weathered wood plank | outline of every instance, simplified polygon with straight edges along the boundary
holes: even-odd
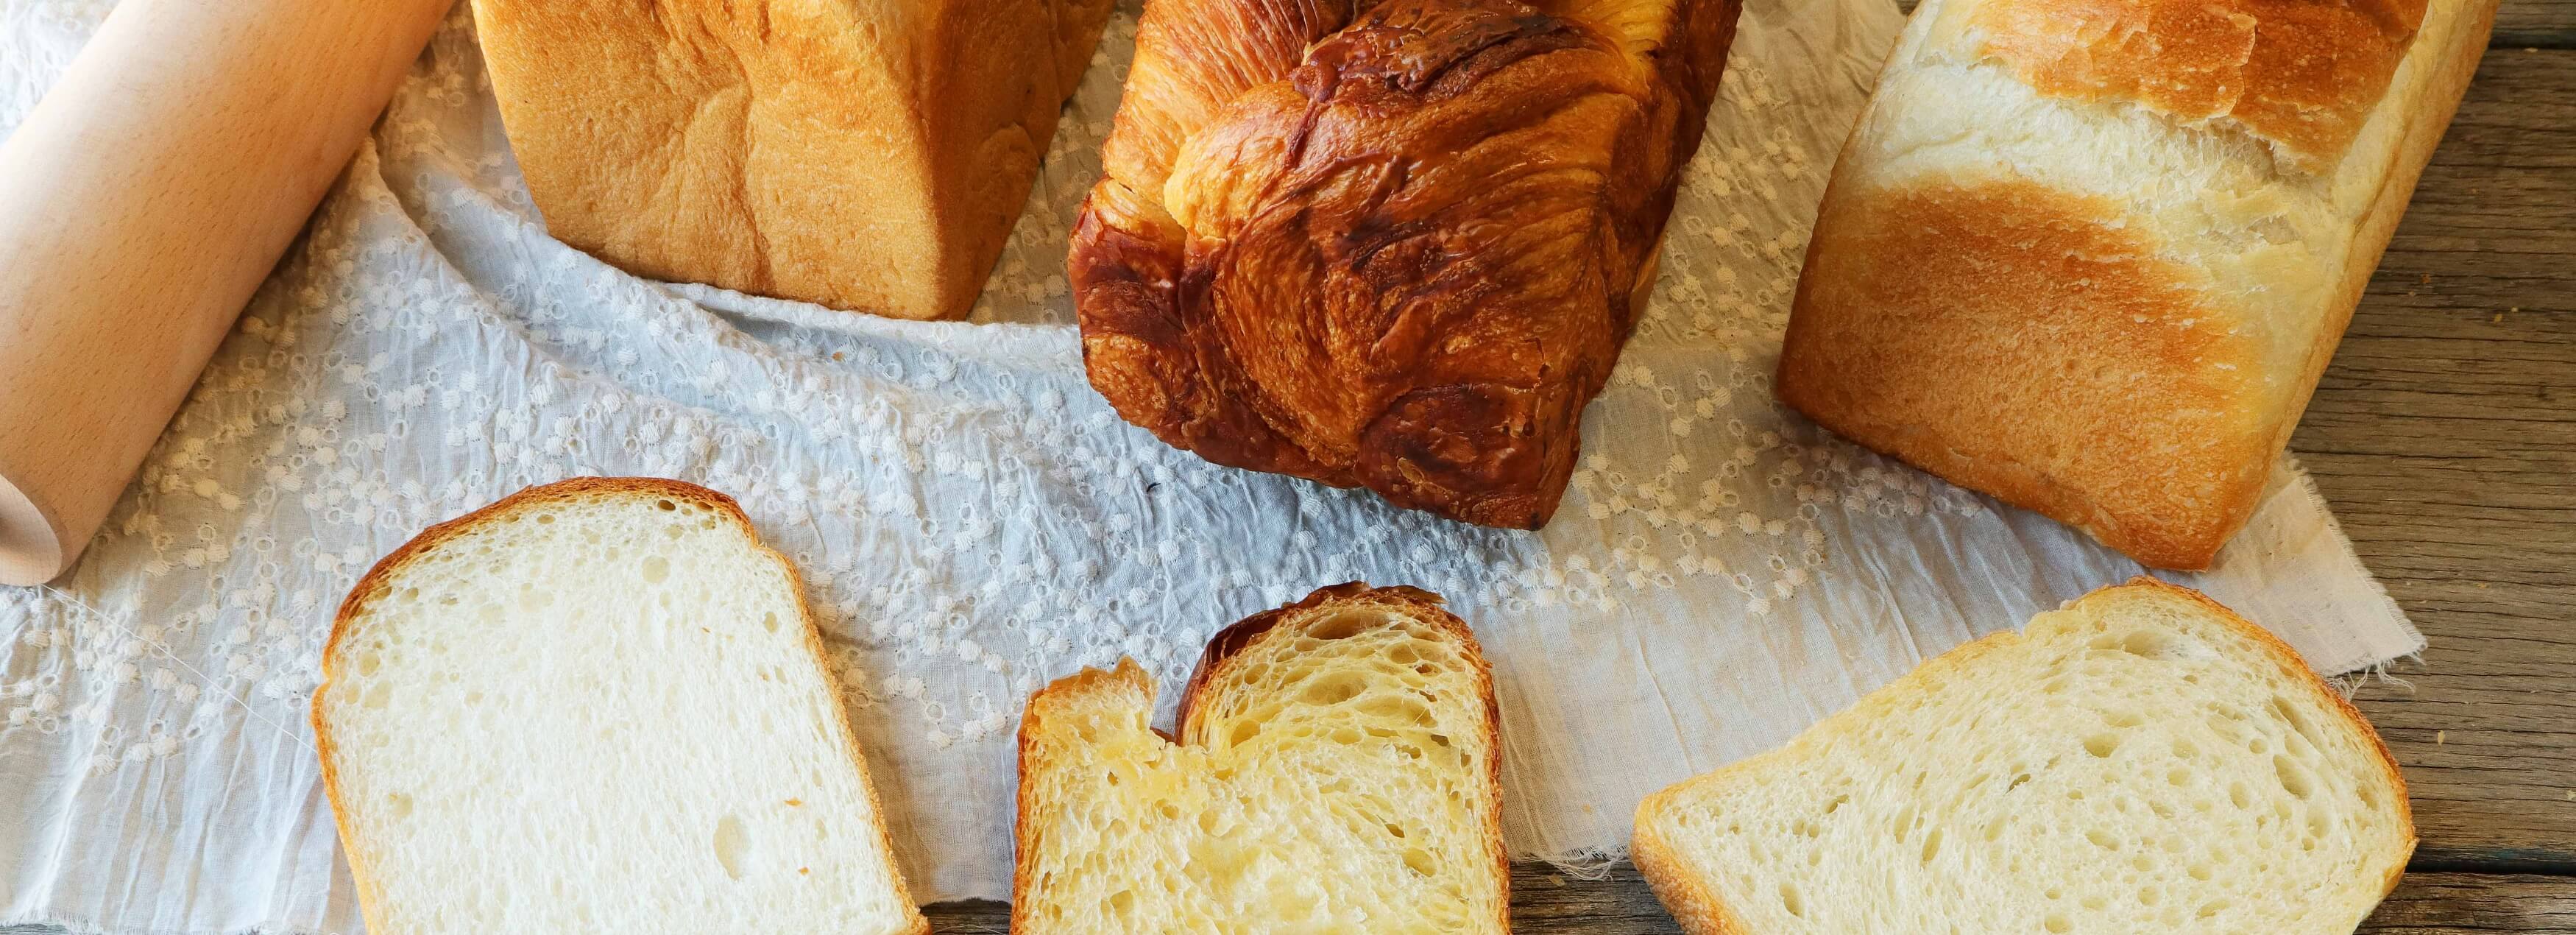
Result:
[[[2422,667],[2400,667],[2410,686],[2371,685],[2358,698],[2408,773],[2422,842],[2418,860],[2445,867],[2576,867],[2576,630],[2567,620],[2576,606],[2576,52],[2499,50],[2488,55],[2293,443],[2365,559],[2432,641]]]
[[[2576,48],[2576,0],[2505,0],[2499,8],[2494,42],[2500,47]]]
[[[2576,935],[2576,879],[2556,876],[2420,873],[2407,877],[2359,932],[2371,935],[2439,935],[2506,932]],[[1523,864],[1515,867],[1513,929],[1521,933],[1581,932],[1590,935],[1668,935],[1681,932],[1633,868],[1621,865],[1607,881],[1568,881],[1543,864]],[[929,908],[934,930],[942,935],[1003,935],[1007,930],[1007,905],[993,902],[943,904]]]
[[[2576,880],[2563,876],[2421,873],[2408,875],[2360,931],[2377,935],[2447,935],[2454,933],[2576,933]]]

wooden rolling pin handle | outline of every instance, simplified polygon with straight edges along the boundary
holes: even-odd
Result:
[[[256,288],[278,261],[346,163],[454,0],[126,0],[113,10],[58,83],[0,148],[0,316],[0,584],[35,584],[57,577],[76,560]]]

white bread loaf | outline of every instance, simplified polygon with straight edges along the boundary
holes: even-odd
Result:
[[[2403,780],[2370,726],[2276,638],[2195,592],[2142,578],[2036,616],[2022,633],[2000,632],[1942,655],[1775,749],[1651,795],[1637,810],[1633,859],[1689,932],[1758,935],[1789,933],[2039,932],[2044,933],[2236,932],[2299,935],[2349,934],[2399,879],[2415,841]]]
[[[1111,673],[1089,668],[1036,692],[1023,718],[1012,931],[1019,933],[1260,932],[1500,933],[1507,930],[1509,867],[1501,841],[1498,724],[1490,673],[1469,630],[1428,592],[1352,584],[1322,589],[1296,604],[1247,618],[1213,639],[1182,700],[1177,743],[1152,730],[1153,683],[1131,659]]]
[[[633,272],[903,318],[955,318],[969,311],[1021,209],[1064,103],[1089,63],[1110,6],[1108,0],[474,0],[478,33],[512,147],[552,235]]]
[[[759,540],[732,499],[679,481],[584,478],[523,491],[466,517],[432,527],[382,561],[354,588],[335,621],[312,711],[327,785],[369,933],[744,932],[922,933],[928,927],[907,893],[838,692],[824,670],[795,570]]]
[[[2151,566],[2200,569],[2249,517],[2486,45],[2496,0],[1926,0],[1915,12],[1837,166],[1814,233],[1779,368],[1780,398],[1833,430],[1956,482],[2075,525]]]

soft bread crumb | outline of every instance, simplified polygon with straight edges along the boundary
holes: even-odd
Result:
[[[1500,841],[1496,733],[1490,674],[1466,628],[1422,592],[1348,585],[1220,633],[1186,697],[1178,744],[1151,731],[1152,682],[1131,659],[1112,672],[1085,670],[1036,693],[1022,725],[1020,820],[1013,931],[1038,934],[1174,931],[1502,932],[1507,927],[1508,867]]]
[[[325,773],[370,932],[693,932],[758,930],[899,933],[927,930],[900,877],[836,689],[823,671],[792,567],[760,542],[729,498],[670,481],[584,479],[533,489],[421,535],[366,576],[339,613],[313,708]]]
[[[1996,634],[1943,655],[1773,751],[1661,791],[1639,807],[1634,855],[1658,894],[1692,932],[2182,932],[2349,933],[2396,882],[2415,843],[2402,778],[2368,725],[2276,639],[2193,592],[2141,578],[2036,617],[2024,632]]]

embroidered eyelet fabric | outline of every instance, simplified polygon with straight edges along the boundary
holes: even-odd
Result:
[[[1705,141],[1682,186],[1652,304],[1583,428],[1584,457],[1554,523],[1537,533],[1474,528],[1390,508],[1369,494],[1208,465],[1123,422],[1085,384],[1064,264],[1066,237],[1113,115],[1137,20],[1133,3],[1117,13],[971,323],[902,322],[631,277],[549,239],[512,160],[463,6],[451,16],[310,228],[251,304],[75,572],[49,589],[0,589],[0,921],[122,933],[353,932],[361,927],[305,717],[332,611],[359,574],[414,533],[528,485],[588,474],[674,476],[730,493],[802,571],[914,891],[921,900],[1009,896],[1016,712],[1047,680],[1130,655],[1162,678],[1164,719],[1205,638],[1230,621],[1346,579],[1431,588],[1474,626],[1496,671],[1505,740],[1506,835],[1514,853],[1591,867],[1625,847],[1634,803],[1657,788],[1770,746],[1943,650],[2141,569],[2078,534],[1835,439],[1776,404],[1768,384],[1812,217],[1833,158],[1902,22],[1888,0],[1751,0]],[[2349,672],[2419,650],[2423,640],[2371,580],[2313,488],[2286,462],[2259,514],[2209,574],[2175,575],[2273,628],[2325,672]],[[0,0],[0,128],[14,127],[109,9],[97,0]]]

